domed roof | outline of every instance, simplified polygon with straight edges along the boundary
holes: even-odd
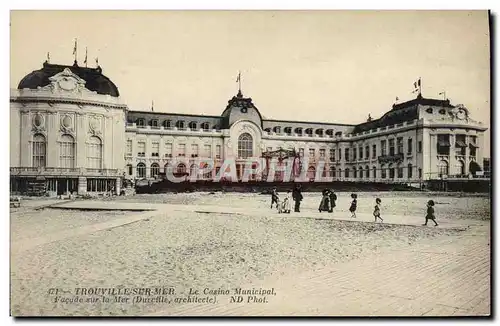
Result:
[[[239,90],[237,95],[230,99],[226,108],[221,115],[223,119],[222,127],[225,129],[229,128],[236,120],[241,119],[249,120],[253,121],[262,128],[262,117],[258,109],[253,103],[251,98],[245,98],[241,92],[241,90]]]
[[[76,62],[73,66],[51,64],[44,62],[42,69],[34,71],[25,76],[20,82],[17,89],[35,89],[49,85],[51,82],[48,78],[61,72],[67,68],[84,80],[86,81],[85,88],[103,95],[109,95],[115,97],[119,97],[119,92],[117,87],[109,78],[102,74],[102,70],[99,66],[95,68],[79,67]]]

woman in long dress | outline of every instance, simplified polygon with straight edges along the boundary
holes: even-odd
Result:
[[[325,189],[322,193],[322,197],[319,208],[319,212],[325,211],[329,211],[329,190]]]

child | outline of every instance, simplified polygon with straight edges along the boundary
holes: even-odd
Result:
[[[273,208],[273,204],[276,204],[276,208],[278,208],[278,200],[279,198],[277,192],[276,187],[273,187],[271,195],[272,198],[270,199],[272,200],[271,203],[271,209]]]
[[[286,194],[282,204],[283,206],[282,210],[284,214],[285,213],[289,214],[291,210],[290,196],[290,192],[288,189],[287,194]]]
[[[380,208],[381,200],[380,198],[376,198],[376,205],[375,205],[373,214],[375,218],[375,224],[377,221],[377,219],[380,219],[382,223],[383,221],[383,220],[380,215]]]
[[[350,211],[352,215],[351,216],[352,218],[356,218],[356,214],[357,202],[357,195],[353,193],[352,195],[351,193],[351,198],[353,198],[353,201],[351,203],[351,207],[350,205],[349,211]]]
[[[435,224],[435,226],[438,226],[438,224],[435,219],[434,210],[433,205],[434,207],[434,202],[433,200],[429,200],[427,204],[427,212],[425,224],[423,224],[423,226],[427,226],[427,224],[428,220],[432,220]]]

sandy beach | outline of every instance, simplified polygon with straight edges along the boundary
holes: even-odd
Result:
[[[404,250],[418,243],[430,243],[460,236],[489,237],[489,197],[471,196],[464,197],[439,195],[434,197],[438,219],[465,219],[478,221],[475,226],[460,230],[328,220],[290,218],[285,215],[276,217],[166,211],[152,213],[150,218],[138,222],[41,245],[11,257],[11,313],[16,316],[141,315],[167,310],[174,304],[86,303],[55,303],[47,293],[50,288],[73,289],[77,287],[174,287],[177,294],[186,294],[190,288],[227,288],[251,284],[257,286],[267,278],[309,271],[341,262],[374,256],[393,250]],[[39,211],[25,211],[11,214],[11,240],[26,241],[36,235],[48,236],[52,233],[136,214],[132,212],[82,212],[71,210],[44,209]],[[185,194],[141,195],[112,198],[116,201],[247,207],[248,209],[265,207],[270,204],[268,196],[253,194],[218,194],[191,193]],[[371,212],[375,197],[383,198],[383,213],[423,215],[428,197],[422,194],[362,193],[358,196],[359,212]],[[302,210],[317,211],[320,194],[306,194]],[[348,194],[338,194],[338,213],[347,212],[349,204]]]

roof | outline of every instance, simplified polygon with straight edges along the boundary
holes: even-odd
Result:
[[[20,82],[17,89],[35,89],[49,85],[51,82],[48,78],[61,72],[67,68],[84,80],[85,80],[85,87],[91,91],[95,91],[99,94],[108,95],[115,97],[119,97],[119,92],[117,87],[109,78],[102,74],[102,70],[101,67],[93,68],[82,67],[78,66],[76,62],[71,66],[52,64],[45,62],[43,65],[42,69],[33,71],[25,76]]]

